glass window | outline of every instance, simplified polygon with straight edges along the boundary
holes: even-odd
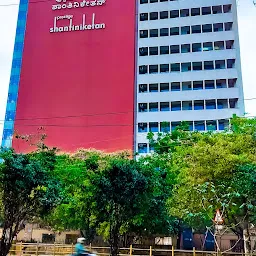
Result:
[[[233,88],[237,86],[236,85],[237,79],[236,78],[234,79],[228,79],[228,86],[229,88]]]
[[[160,13],[160,19],[168,19],[169,18],[168,13],[168,11],[163,11],[161,12]]]
[[[170,106],[169,102],[161,102],[160,105],[160,111],[170,111]]]
[[[148,111],[147,107],[147,103],[139,103],[138,106],[139,112],[147,112]]]
[[[180,63],[172,63],[171,66],[171,72],[180,72]]]
[[[149,47],[149,55],[158,55],[158,47]]]
[[[192,101],[183,101],[182,104],[182,109],[183,111],[192,110]]]
[[[173,122],[172,121],[171,126],[172,131],[176,129],[177,127],[181,125],[181,122]]]
[[[226,49],[234,49],[234,40],[229,40],[227,41],[226,42]]]
[[[192,90],[192,85],[191,81],[186,81],[188,82],[182,82],[182,89],[183,91]]]
[[[158,83],[152,83],[154,84],[149,84],[149,92],[158,92]]]
[[[148,91],[147,86],[147,84],[139,84],[139,93],[144,93]]]
[[[230,108],[237,108],[238,99],[237,98],[235,99],[229,99],[229,104]]]
[[[158,112],[158,103],[156,102],[152,103],[149,103],[149,112]]]
[[[157,72],[159,72],[158,67],[158,65],[149,65],[149,74],[159,73]]]
[[[217,108],[220,109],[224,109],[228,108],[228,100],[226,99],[218,99],[217,102]]]
[[[191,16],[199,16],[200,14],[200,8],[192,8],[191,11]]]
[[[140,0],[140,4],[144,4],[148,3],[148,0]]]
[[[180,91],[180,83],[178,82],[172,82],[171,85],[171,91]]]
[[[170,48],[170,52],[171,54],[175,54],[180,53],[180,46],[178,45],[171,45]]]
[[[230,4],[226,5],[224,5],[223,8],[223,12],[226,13],[230,13],[232,8],[232,5]]]
[[[197,71],[202,70],[202,62],[194,62],[192,63],[193,71]]]
[[[228,69],[233,68],[235,68],[235,59],[228,59],[227,62],[227,67]]]
[[[160,73],[164,73],[169,72],[169,64],[160,64]]]
[[[181,102],[177,101],[178,102],[172,102],[171,105],[171,111],[181,111]]]
[[[158,123],[156,122],[151,122],[153,123],[149,123],[149,131],[152,132],[158,132],[159,131],[158,127]]]
[[[150,29],[150,37],[158,37],[158,29]]]
[[[138,153],[141,153],[139,154],[144,153],[148,153],[148,151],[147,144],[145,143],[139,143],[138,146]]]
[[[205,89],[215,89],[215,81],[213,80],[206,80],[205,83]]]
[[[193,90],[202,90],[203,88],[203,81],[194,81],[193,84]]]
[[[192,34],[202,33],[201,32],[201,25],[196,25],[192,26]]]
[[[157,0],[150,0],[150,3],[157,3],[159,1]]]
[[[207,120],[206,122],[207,130],[210,131],[216,131],[217,129],[217,121],[215,120]]]
[[[212,9],[212,13],[214,14],[218,14],[222,13],[222,6],[220,5],[218,6],[213,6]]]
[[[185,26],[181,27],[181,35],[185,35],[190,34],[190,26]]]
[[[160,55],[169,54],[169,46],[160,46]]]
[[[232,22],[228,22],[226,23],[225,24],[225,31],[229,31],[232,30],[233,23]]]
[[[167,28],[161,28],[160,31],[160,36],[169,36],[169,29]]]
[[[206,109],[209,110],[216,109],[216,101],[214,100],[206,100]]]
[[[211,42],[204,42],[203,45],[203,51],[212,51],[213,49],[213,43]]]
[[[229,125],[229,121],[227,120],[220,120],[218,121],[219,125],[219,130],[223,130],[227,129]]]
[[[180,12],[180,17],[187,17],[191,14],[188,13],[190,12],[189,9],[181,9]]]
[[[139,55],[142,56],[148,56],[148,47],[143,47],[139,48]]]
[[[202,26],[202,32],[204,33],[208,33],[213,32],[212,24],[205,24],[203,25]]]
[[[226,68],[225,64],[225,60],[216,60],[215,63],[215,69],[225,69]]]
[[[179,27],[172,27],[174,28],[170,28],[170,36],[179,35]]]
[[[194,101],[194,110],[204,110],[204,101],[202,100],[198,100]]]
[[[186,62],[188,63],[182,63],[181,66],[181,70],[182,72],[186,72],[191,71],[191,62]]]
[[[141,13],[140,16],[140,21],[144,21],[148,20],[148,13]]]
[[[163,132],[170,132],[170,122],[161,122],[160,125],[160,131]]]
[[[138,126],[138,132],[142,133],[143,132],[148,132],[148,130],[147,123],[139,123]]]
[[[169,83],[160,83],[160,92],[168,92],[169,90]]]
[[[193,43],[192,46],[192,52],[201,52],[202,50],[202,44],[200,43]]]
[[[157,20],[158,18],[158,12],[151,12],[150,15],[150,20]]]
[[[191,51],[190,46],[190,44],[185,44],[181,45],[181,52],[184,53],[189,53]]]
[[[144,74],[148,73],[148,66],[144,65],[143,66],[139,66],[139,74]]]
[[[202,15],[210,15],[211,13],[211,7],[202,7]]]
[[[214,70],[214,62],[212,61],[205,61],[204,64],[204,69],[207,70]]]
[[[178,18],[179,16],[179,10],[174,10],[170,11],[170,18]]]
[[[217,24],[213,24],[213,28],[214,32],[219,32],[224,30],[223,23],[215,23]]]
[[[220,79],[216,80],[216,85],[217,89],[226,88],[227,88],[227,86],[226,79]]]
[[[225,49],[224,42],[225,41],[216,41],[218,42],[214,42],[214,50],[224,50]]]
[[[198,131],[205,131],[205,122],[203,121],[195,121],[194,123],[195,127],[195,130]]]
[[[148,30],[140,30],[140,38],[148,38]]]

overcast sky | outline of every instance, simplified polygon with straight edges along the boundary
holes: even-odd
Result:
[[[253,6],[252,1],[254,0],[239,0],[238,6],[240,34],[241,56],[242,62],[243,76],[245,99],[252,98],[256,98],[256,63],[255,65],[256,57],[256,7]],[[19,0],[0,0],[0,141],[1,141],[2,129],[2,120],[4,119],[6,103],[7,98],[12,56],[14,42]],[[256,116],[256,100],[245,100],[246,108],[246,113],[250,116]],[[10,6],[1,6],[2,5],[8,5]],[[16,5],[11,5],[12,4],[18,4]]]

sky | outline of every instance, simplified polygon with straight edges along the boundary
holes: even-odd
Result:
[[[256,58],[256,8],[253,4],[253,0],[238,0],[238,17],[240,38],[242,69],[244,89],[244,95],[245,99],[256,98],[256,66],[255,62]],[[13,50],[14,45],[15,33],[18,11],[18,6],[19,0],[0,0],[0,140],[1,142],[3,120],[5,115],[5,110],[7,98]],[[256,100],[245,100],[246,114],[249,116],[256,116]],[[9,6],[2,6],[7,5]]]

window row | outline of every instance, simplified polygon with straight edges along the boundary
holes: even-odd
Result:
[[[206,15],[216,14],[227,13],[231,12],[232,4],[227,4],[229,5],[208,6],[188,9],[184,9],[167,11],[156,12],[144,13],[140,13],[140,21],[144,21],[153,20],[163,19],[176,18],[193,16]]]
[[[139,55],[142,56],[149,56],[171,54],[188,53],[195,52],[210,51],[217,50],[234,49],[234,40],[228,40],[226,41],[205,42],[201,43],[186,44],[178,45],[170,45],[163,46],[143,47],[139,48]]]
[[[187,122],[190,131],[202,131],[209,130],[207,131],[218,130],[225,130],[229,125],[229,121],[227,120],[209,120],[205,121],[193,121]],[[159,122],[161,123],[155,122],[150,122],[148,123],[138,123],[138,132],[140,133],[153,132],[168,132],[172,131],[178,127],[181,123],[182,122]]]
[[[158,73],[181,72],[200,71],[205,70],[211,70],[230,69],[235,68],[235,59],[228,59],[226,60],[221,60],[197,62],[174,63],[168,64],[143,65],[139,66],[139,74],[154,74]]]
[[[211,110],[220,109],[237,108],[238,101],[237,97],[232,99],[220,99],[198,100],[179,101],[169,102],[160,102],[142,103],[138,103],[138,111],[141,112],[155,112],[162,111],[160,112],[173,111],[177,111],[198,110]]]
[[[179,91],[200,90],[218,89],[227,88],[234,88],[236,85],[237,81],[236,77],[232,79],[219,79],[215,80],[193,81],[177,82],[165,83],[158,83],[144,84],[140,84],[138,85],[138,89],[139,93],[151,93],[160,92]]]
[[[227,31],[231,31],[233,26],[233,22],[227,22],[225,23],[219,23],[198,25],[186,26],[178,27],[164,28],[156,29],[144,30],[140,30],[139,34],[140,38],[157,37],[174,36],[179,35],[198,34],[203,33],[218,32]]]
[[[174,1],[178,1],[176,0],[140,0],[140,4],[154,3],[163,2]]]

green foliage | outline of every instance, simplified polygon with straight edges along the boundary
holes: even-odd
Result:
[[[52,173],[55,162],[55,150],[46,149],[42,151],[37,151],[30,154],[18,154],[11,150],[2,150],[0,156],[3,161],[0,165],[0,184],[2,209],[1,214],[2,219],[3,233],[0,246],[0,255],[3,256],[7,255],[11,245],[13,238],[20,230],[27,221],[32,221],[33,218],[45,216],[49,211],[55,207],[59,200],[60,185],[57,179],[56,180]]]

